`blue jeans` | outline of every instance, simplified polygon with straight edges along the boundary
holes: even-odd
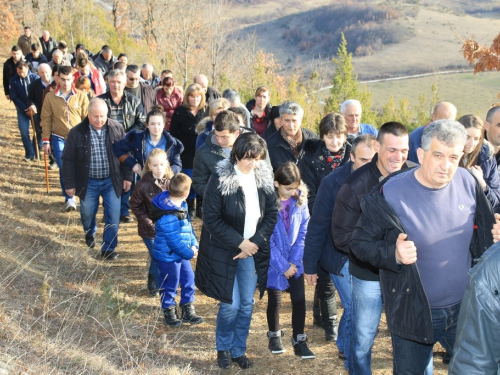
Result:
[[[428,345],[408,340],[392,334],[394,362],[393,370],[394,374],[423,374],[432,358],[433,354],[433,346],[438,341],[443,345],[447,352],[453,355],[453,348],[455,341],[457,327],[457,323],[461,302],[450,307],[444,308],[431,308],[431,312],[434,337],[434,344]]]
[[[340,275],[330,274],[333,282],[341,300],[344,310],[343,314],[340,320],[338,334],[337,342],[336,342],[338,349],[344,353],[346,360],[344,364],[347,369],[349,368],[350,347],[352,322],[352,297],[351,276],[349,272],[349,261],[348,260],[340,271],[341,277]]]
[[[256,287],[257,277],[253,256],[247,258],[238,260],[236,274],[233,287],[232,304],[221,302],[217,316],[216,329],[216,345],[217,351],[230,350],[233,358],[244,355],[246,350],[246,341],[249,333],[249,329],[253,310],[253,299]]]
[[[164,262],[159,260],[158,265],[160,280],[162,280],[160,288],[161,304],[163,310],[175,305],[175,297],[176,297],[179,284],[181,284],[181,295],[180,306],[194,301],[195,288],[194,279],[194,273],[189,260],[183,260],[179,262]]]
[[[149,252],[150,256],[149,268],[148,273],[149,274],[153,275],[155,282],[156,288],[159,289],[161,284],[161,280],[162,280],[159,275],[158,262],[153,256],[153,253],[154,239],[144,238],[142,238]]]
[[[18,126],[20,133],[25,152],[25,158],[35,158],[36,154],[34,139],[30,139],[30,132],[31,124],[30,117],[26,115],[25,111],[20,109],[16,107]],[[36,135],[39,149],[41,146],[41,131],[37,117],[35,113],[34,118]],[[32,136],[35,137],[35,135]]]
[[[105,223],[103,239],[101,246],[101,251],[112,251],[116,248],[119,223],[120,198],[116,195],[111,178],[109,177],[104,179],[99,179],[89,178],[85,198],[80,200],[80,209],[82,225],[86,234],[94,236],[97,230],[96,219],[96,215],[98,208],[100,195],[103,199]]]
[[[62,193],[66,201],[69,199],[69,196],[66,194],[63,182],[62,173],[62,156],[65,145],[65,139],[56,135],[52,134],[51,137],[51,142],[52,154],[54,157],[59,168],[60,185],[62,189]]]
[[[352,320],[351,343],[349,366],[349,372],[353,375],[360,375],[371,374],[371,356],[374,340],[377,334],[379,324],[383,306],[382,295],[379,281],[367,281],[351,276],[352,294]]]

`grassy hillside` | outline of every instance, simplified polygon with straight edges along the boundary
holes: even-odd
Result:
[[[367,88],[372,94],[373,105],[377,108],[382,107],[389,99],[392,94],[397,104],[402,99],[408,98],[410,106],[418,106],[419,94],[424,94],[428,100],[431,95],[431,87],[434,83],[438,89],[438,95],[441,100],[449,101],[455,104],[458,109],[460,115],[471,114],[475,114],[484,119],[487,111],[493,103],[500,102],[497,96],[500,91],[500,72],[489,72],[475,75],[471,73],[450,74],[430,76],[426,77],[384,82],[371,83],[367,83]]]
[[[476,2],[449,0],[437,3],[433,1],[385,1],[365,0],[356,3],[387,6],[404,15],[399,19],[393,20],[389,25],[412,36],[401,43],[384,45],[379,49],[375,49],[365,56],[354,57],[353,64],[361,79],[372,79],[446,70],[452,68],[466,68],[467,64],[460,53],[461,43],[454,34],[454,29],[462,37],[473,36],[488,45],[500,30],[500,10],[496,11],[498,4],[493,1],[480,1]],[[295,25],[302,25],[301,32],[311,38],[316,36],[312,26],[316,18],[308,19],[314,15],[321,16],[320,8],[334,4],[342,4],[344,1],[291,1],[289,7],[278,0],[256,5],[236,5],[230,16],[241,29],[235,35],[239,37],[254,35],[258,47],[269,53],[273,53],[283,67],[283,73],[289,73],[299,71],[306,75],[311,69],[310,61],[318,55],[318,50],[314,48],[300,50],[299,42],[292,46],[282,38],[284,30]],[[330,52],[325,49],[321,59],[314,64],[324,64],[328,69]],[[484,27],[486,21],[489,27]]]

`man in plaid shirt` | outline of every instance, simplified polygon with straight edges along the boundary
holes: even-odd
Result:
[[[119,256],[116,252],[118,228],[120,219],[120,195],[130,189],[133,177],[133,173],[114,156],[112,150],[112,144],[124,138],[125,134],[122,124],[107,118],[107,104],[101,98],[95,98],[90,101],[87,118],[77,126],[71,129],[66,140],[66,146],[62,155],[63,163],[62,173],[66,193],[71,197],[77,195],[80,199],[80,213],[87,246],[91,248],[95,247],[95,234],[97,229],[96,216],[99,204],[99,196],[103,198],[105,221],[103,240],[101,246],[101,255],[103,259],[112,260]]]

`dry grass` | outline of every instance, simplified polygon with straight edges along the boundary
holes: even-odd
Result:
[[[123,225],[119,232],[118,260],[112,263],[102,262],[98,257],[98,251],[86,248],[78,213],[65,213],[56,171],[50,171],[51,193],[45,193],[43,163],[22,163],[23,153],[13,105],[2,95],[0,99],[0,116],[3,120],[0,130],[1,155],[0,187],[0,372],[5,368],[9,374],[198,374],[217,373],[214,330],[218,305],[215,301],[198,294],[196,298],[197,310],[207,322],[193,327],[187,326],[177,330],[166,328],[161,319],[158,299],[150,297],[146,289],[146,249],[136,232],[136,224]],[[347,374],[333,346],[325,342],[321,330],[313,327],[311,313],[307,315],[306,329],[310,339],[310,346],[317,356],[316,360],[302,361],[294,356],[289,340],[291,332],[291,311],[288,305],[283,312],[282,320],[286,335],[286,353],[279,356],[272,356],[267,349],[266,298],[256,303],[248,344],[248,355],[256,364],[249,374],[285,374],[318,373]],[[373,355],[373,369],[375,374],[390,374],[392,370],[391,345],[384,318],[380,328]],[[308,312],[311,312],[312,288],[307,287]],[[437,374],[445,374],[445,369],[437,357],[436,362]],[[103,224],[99,223],[98,238],[102,235]],[[240,373],[235,367],[227,373]],[[199,234],[200,221],[195,222]]]

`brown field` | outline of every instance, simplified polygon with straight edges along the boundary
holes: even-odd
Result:
[[[137,234],[136,223],[120,226],[118,251],[122,255],[113,263],[101,262],[97,250],[86,249],[78,212],[66,213],[60,191],[57,171],[50,171],[50,193],[46,194],[43,162],[24,163],[21,140],[18,132],[14,106],[0,95],[0,117],[2,121],[0,132],[0,143],[3,151],[0,155],[0,315],[0,374],[207,374],[220,372],[214,363],[216,358],[214,332],[218,302],[198,294],[196,298],[197,313],[205,317],[206,323],[193,327],[185,326],[177,330],[166,328],[162,321],[158,299],[150,297],[146,289],[147,251]],[[325,342],[322,331],[312,326],[311,303],[314,289],[307,287],[308,312],[306,326],[311,348],[318,357],[314,360],[302,361],[294,356],[289,340],[291,332],[291,311],[289,305],[284,309],[282,317],[287,352],[279,356],[272,356],[267,349],[266,298],[256,302],[248,344],[248,355],[256,365],[248,374],[291,374],[318,373],[347,374],[333,345]],[[391,342],[383,316],[373,354],[373,374],[392,374]],[[446,370],[441,361],[442,348],[436,347],[435,374],[445,374]],[[98,241],[102,234],[103,224],[99,222]],[[198,234],[201,222],[196,219],[195,224]],[[241,373],[235,367],[226,373]]]

